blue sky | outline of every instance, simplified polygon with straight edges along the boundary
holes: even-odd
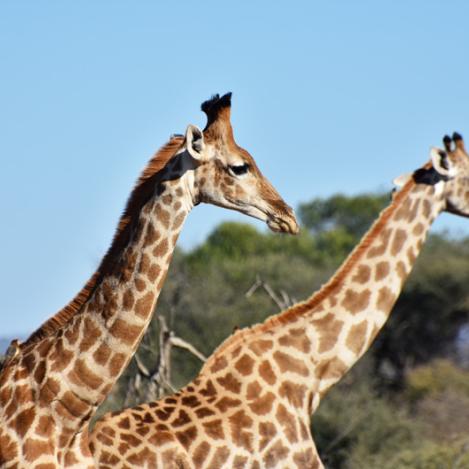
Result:
[[[468,3],[461,1],[369,1],[225,2],[85,1],[43,1],[3,0],[0,6],[0,211],[3,219],[0,232],[0,336],[29,333],[72,298],[93,271],[107,247],[129,191],[145,162],[172,133],[183,132],[189,122],[203,127],[205,121],[199,104],[213,93],[233,91],[233,125],[238,143],[250,151],[264,172],[291,205],[340,191],[349,194],[391,188],[391,179],[420,165],[427,159],[429,146],[439,144],[442,134],[456,130],[469,135],[467,36]],[[214,207],[197,207],[186,222],[180,244],[188,248],[204,240],[208,232],[222,220],[246,220],[243,216]],[[449,227],[456,232],[469,233],[469,224],[443,216],[435,228]]]

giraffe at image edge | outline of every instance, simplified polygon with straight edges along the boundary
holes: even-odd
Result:
[[[332,278],[313,296],[253,327],[240,330],[225,341],[206,362],[198,377],[174,395],[119,412],[108,414],[97,423],[90,436],[90,444],[98,467],[102,469],[136,467],[167,469],[180,468],[203,469],[247,468],[317,469],[323,467],[310,432],[311,417],[325,394],[367,350],[387,319],[423,245],[428,229],[440,212],[445,211],[465,216],[469,216],[469,158],[460,135],[454,134],[452,139],[444,137],[445,150],[431,149],[431,161],[412,174],[395,180],[402,187],[394,192],[392,200]]]
[[[221,98],[217,95],[201,105],[208,118],[203,132],[193,125],[188,126],[185,136],[175,136],[149,161],[130,196],[111,245],[94,275],[69,304],[46,322],[22,344],[13,344],[0,372],[0,467],[49,469],[61,467],[90,468],[95,465],[88,446],[88,424],[97,407],[109,393],[134,353],[149,323],[166,275],[175,244],[185,219],[194,205],[204,202],[236,210],[264,221],[274,231],[295,233],[299,230],[293,212],[261,173],[250,154],[235,143],[230,121],[231,97],[230,92]]]

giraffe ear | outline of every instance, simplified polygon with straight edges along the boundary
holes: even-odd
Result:
[[[433,167],[439,174],[447,178],[453,178],[457,173],[457,169],[453,162],[448,156],[447,152],[437,148],[431,147],[430,154],[431,158]]]
[[[187,150],[192,157],[197,160],[201,161],[207,159],[205,148],[204,138],[203,133],[197,126],[191,124],[187,128],[185,137]]]

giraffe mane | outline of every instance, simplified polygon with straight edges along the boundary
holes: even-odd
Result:
[[[150,160],[139,177],[127,201],[125,209],[120,219],[111,244],[96,270],[75,297],[63,308],[47,320],[21,344],[21,348],[27,347],[60,330],[74,315],[78,314],[84,305],[90,298],[102,278],[112,270],[115,265],[118,255],[126,245],[128,241],[141,209],[154,193],[155,183],[160,172],[182,147],[184,143],[184,136],[171,136],[171,138]]]
[[[383,230],[389,220],[395,213],[399,207],[401,202],[418,182],[415,177],[419,169],[414,174],[396,194],[390,204],[382,210],[379,216],[357,245],[326,284],[306,300],[298,303],[276,314],[269,317],[263,322],[250,327],[240,329],[230,336],[213,352],[204,365],[200,373],[202,375],[222,355],[253,338],[260,336],[278,326],[280,327],[295,320],[318,305],[338,287],[356,264],[360,261],[364,253]],[[432,167],[431,163],[427,163],[420,169],[427,170]]]

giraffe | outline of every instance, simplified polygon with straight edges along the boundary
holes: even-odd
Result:
[[[173,136],[148,163],[132,191],[110,247],[97,270],[74,299],[63,309],[48,320],[22,344],[14,344],[0,372],[0,467],[14,468],[95,467],[87,442],[88,434],[87,425],[96,408],[105,398],[133,355],[147,327],[163,284],[175,244],[184,221],[193,206],[205,202],[236,210],[264,221],[273,231],[297,233],[298,226],[293,212],[259,170],[251,155],[235,143],[230,120],[231,92],[221,97],[217,95],[200,106],[207,116],[207,124],[203,131],[193,125],[188,125],[185,136]]]
[[[311,416],[330,387],[340,379],[369,347],[388,317],[421,248],[431,223],[444,210],[464,216],[469,216],[469,156],[465,151],[462,138],[454,133],[452,142],[447,136],[444,140],[446,151],[433,149],[431,161],[410,175],[399,179],[402,188],[394,194],[391,202],[331,279],[314,295],[255,326],[237,331],[212,354],[195,380],[173,395],[123,411],[105,415],[96,425],[90,436],[90,446],[99,468],[143,467],[164,469],[285,468],[317,469],[323,467],[310,432]]]

